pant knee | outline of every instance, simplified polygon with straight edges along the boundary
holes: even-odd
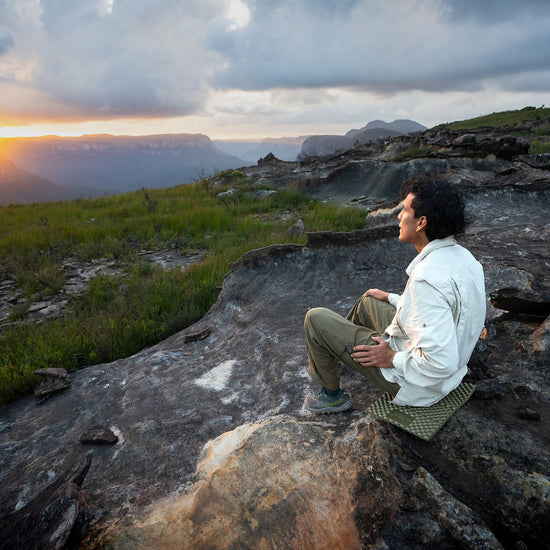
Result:
[[[369,296],[362,295],[359,301],[363,306],[369,309],[371,309],[371,305],[374,300],[375,300],[373,297]]]
[[[317,308],[312,308],[308,310],[305,316],[304,323],[304,328],[307,330],[308,327],[317,327],[320,321],[324,316],[327,309],[322,307],[315,307]]]

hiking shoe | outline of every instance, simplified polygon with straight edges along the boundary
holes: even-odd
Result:
[[[315,396],[307,397],[304,402],[305,407],[312,412],[317,413],[333,413],[345,411],[352,406],[352,401],[350,396],[345,389],[340,389],[340,390],[337,396],[333,397],[328,396],[323,390]]]

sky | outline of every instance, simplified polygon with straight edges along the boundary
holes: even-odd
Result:
[[[427,126],[528,106],[550,105],[550,0],[0,0],[0,137],[44,135],[202,133],[213,139],[245,139],[322,134],[342,134],[376,119],[390,121],[407,117]]]

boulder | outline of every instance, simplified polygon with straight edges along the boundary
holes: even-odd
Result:
[[[116,444],[118,441],[118,436],[114,434],[112,430],[104,426],[98,425],[92,427],[79,437],[79,441],[84,444]]]
[[[346,421],[313,422],[287,415],[280,415],[259,423],[245,424],[209,442],[203,450],[192,484],[180,495],[174,495],[153,504],[139,520],[129,519],[106,532],[100,541],[104,549],[143,548],[185,548],[202,549],[265,548],[347,550],[387,546],[386,539],[395,548],[405,548],[411,538],[426,547],[484,549],[502,549],[494,535],[472,510],[453,497],[423,468],[403,464],[398,445],[387,440],[385,429],[372,418],[356,412]]]
[[[296,237],[300,237],[306,233],[306,229],[304,224],[302,220],[300,219],[294,224],[286,230],[286,232],[289,236]]]
[[[453,140],[453,145],[469,145],[476,144],[477,142],[477,138],[476,134],[470,134],[472,133],[468,134],[465,134],[461,135]]]
[[[360,549],[363,541],[375,542],[379,529],[389,525],[398,506],[402,490],[393,473],[386,444],[377,436],[380,428],[360,417],[347,426],[309,422],[283,415],[259,423],[245,424],[213,440],[203,450],[192,485],[181,495],[174,495],[153,505],[148,514],[137,522],[129,520],[124,527],[114,527],[101,541],[105,548],[162,548],[229,549],[233,548]],[[372,510],[368,523],[362,521],[360,510]]]

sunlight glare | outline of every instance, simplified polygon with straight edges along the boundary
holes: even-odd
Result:
[[[104,0],[99,4],[100,12],[103,16],[107,16],[112,14],[113,10],[114,2],[114,0]]]
[[[29,129],[29,127],[21,126],[6,126],[4,127],[0,127],[0,138],[29,137],[38,137],[44,135],[44,131],[35,129]]]
[[[247,5],[241,0],[230,0],[228,10],[228,18],[232,23],[231,30],[236,30],[245,27],[248,23],[250,19],[250,11]]]

